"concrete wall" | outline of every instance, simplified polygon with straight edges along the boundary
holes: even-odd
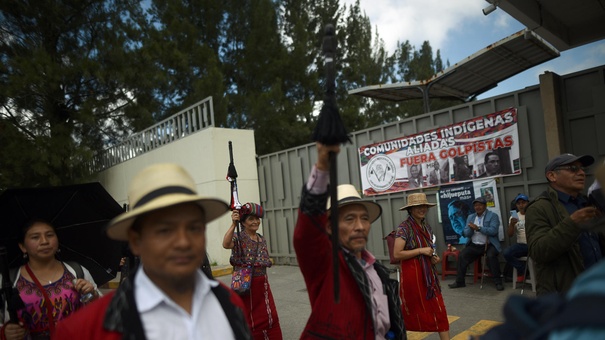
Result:
[[[230,203],[230,185],[226,178],[229,161],[228,142],[232,141],[235,165],[238,173],[237,181],[239,190],[240,201],[244,203],[250,201],[259,202],[259,193],[254,135],[252,130],[243,130],[216,128],[208,128],[189,136],[176,141],[117,165],[99,173],[98,180],[121,206],[128,202],[127,192],[130,181],[140,170],[152,164],[159,163],[175,163],[184,167],[191,175],[197,185],[198,192],[203,195],[217,197]],[[207,225],[207,248],[211,262],[215,261],[219,265],[228,264],[230,251],[222,248],[222,241],[224,234],[231,224],[230,213]]]

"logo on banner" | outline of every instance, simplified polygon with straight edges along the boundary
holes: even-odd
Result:
[[[396,170],[395,165],[392,159],[384,155],[376,155],[368,162],[366,169],[366,176],[371,187],[378,192],[389,189],[395,181],[396,175]]]

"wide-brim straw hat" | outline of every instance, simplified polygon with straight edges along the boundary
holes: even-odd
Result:
[[[405,210],[412,207],[417,206],[426,206],[431,207],[437,205],[434,203],[429,203],[425,194],[423,193],[414,193],[407,196],[407,204],[399,209],[400,210]]]
[[[218,198],[202,196],[197,194],[196,186],[194,180],[182,167],[175,164],[162,163],[149,166],[138,173],[133,179],[128,190],[129,211],[119,215],[110,222],[107,228],[107,233],[110,238],[117,240],[128,240],[128,232],[136,218],[146,213],[184,203],[195,203],[203,209],[206,224],[219,217],[228,211],[229,205],[224,201]]]
[[[380,205],[372,201],[367,200],[363,200],[357,190],[353,185],[349,184],[344,184],[337,187],[337,200],[339,208],[345,206],[349,205],[358,204],[363,205],[367,209],[370,221],[373,222],[380,217],[382,210]],[[328,198],[327,207],[328,214],[330,211],[331,205],[330,198]]]

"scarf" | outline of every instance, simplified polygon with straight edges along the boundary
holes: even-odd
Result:
[[[413,217],[409,216],[407,220],[402,223],[412,231],[410,243],[411,249],[427,247],[432,247],[432,238],[424,219],[421,223],[423,225],[419,225]],[[441,289],[439,285],[435,267],[431,262],[431,258],[423,255],[418,256],[422,269],[425,286],[427,287],[427,292],[426,299],[428,300],[435,297],[436,295]]]

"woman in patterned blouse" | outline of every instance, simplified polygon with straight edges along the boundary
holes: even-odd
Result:
[[[49,339],[56,323],[72,314],[82,306],[81,296],[92,292],[94,298],[98,297],[99,293],[92,277],[88,271],[83,267],[84,278],[76,278],[76,271],[68,264],[57,260],[55,256],[58,252],[59,243],[56,231],[50,223],[37,219],[29,222],[22,228],[19,242],[19,246],[27,262],[18,269],[14,284],[25,307],[16,311],[20,324],[8,323],[9,315],[5,312],[3,325],[0,331],[0,338],[9,340],[22,339],[29,333],[28,339]]]
[[[260,205],[253,203],[247,203],[239,210],[232,210],[232,224],[225,234],[223,241],[223,248],[232,250],[230,261],[235,270],[245,267],[252,267],[253,276],[249,292],[240,295],[249,314],[250,326],[254,339],[268,339],[282,340],[282,335],[279,320],[271,290],[269,284],[266,271],[272,264],[269,257],[267,245],[265,238],[257,232],[264,212]],[[238,235],[235,231],[237,221],[241,221],[241,231]]]

